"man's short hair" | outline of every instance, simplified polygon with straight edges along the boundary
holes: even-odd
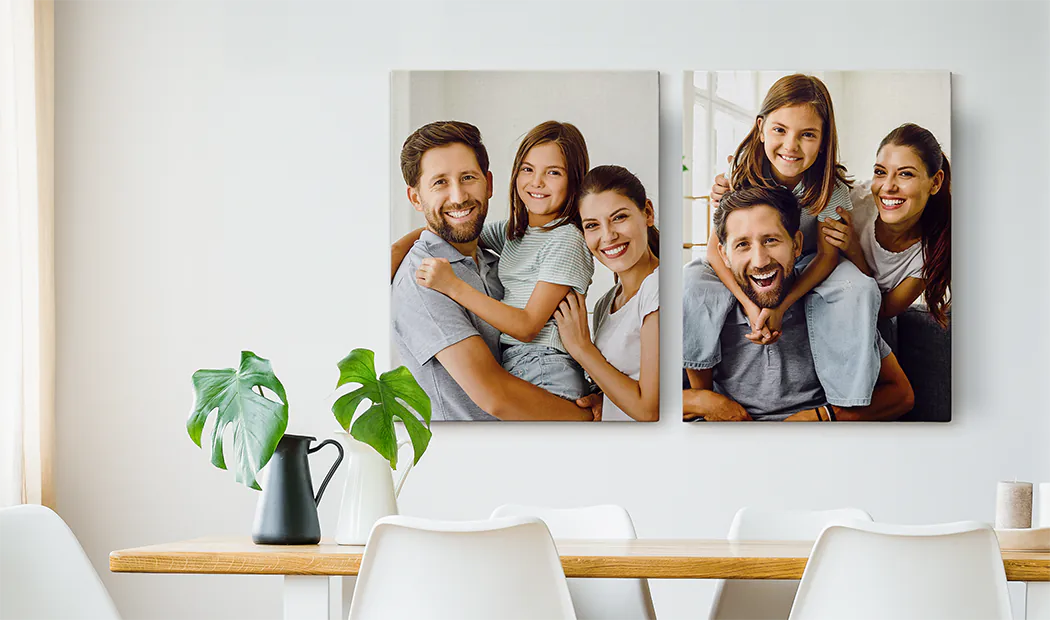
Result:
[[[411,134],[404,142],[400,158],[401,171],[407,186],[417,187],[422,173],[421,161],[425,153],[431,149],[457,143],[464,144],[473,150],[483,175],[489,173],[489,158],[478,128],[471,124],[459,121],[438,121],[424,125]]]
[[[792,192],[782,187],[751,187],[729,192],[723,196],[714,214],[714,223],[716,235],[721,244],[726,244],[726,222],[729,214],[735,211],[763,205],[767,205],[777,210],[783,225],[790,237],[794,237],[800,226],[800,208],[796,197]]]

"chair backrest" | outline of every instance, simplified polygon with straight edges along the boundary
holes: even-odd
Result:
[[[779,510],[755,508],[742,508],[736,514],[729,529],[728,540],[762,540],[815,541],[822,530],[829,524],[860,520],[871,521],[871,517],[865,511],[851,508],[819,511],[801,510]],[[716,592],[710,615],[710,620],[783,620],[788,618],[799,582],[795,580],[721,580],[716,586]]]
[[[104,586],[72,531],[58,515],[48,508],[37,505],[21,505],[0,509],[0,620],[27,619],[119,619],[119,615]]]
[[[859,522],[829,526],[817,540],[806,566],[790,616],[791,620],[805,620],[848,617],[852,619],[891,618],[902,620],[936,618],[1010,620],[1011,614],[1005,571],[997,538],[989,525],[975,522],[963,522],[922,526]]]
[[[445,522],[394,515],[380,519],[373,528],[366,545],[350,608],[350,619],[439,619],[460,620],[501,618],[522,620],[539,618],[572,619],[575,615],[558,554],[548,529],[540,519],[520,517],[479,521]]]
[[[492,514],[493,518],[512,516],[533,516],[543,520],[556,539],[636,539],[636,534],[633,522],[627,510],[620,506],[608,505],[563,509],[516,505],[505,505],[497,508]],[[577,616],[582,620],[599,619],[618,619],[655,620],[656,616],[648,583],[646,579],[587,579],[578,578],[567,580]]]

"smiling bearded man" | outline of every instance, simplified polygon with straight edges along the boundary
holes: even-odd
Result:
[[[685,267],[683,289],[685,342],[683,348],[684,364],[690,387],[683,390],[683,419],[688,420],[734,421],[739,420],[784,420],[813,421],[894,419],[911,409],[914,397],[907,379],[888,346],[878,337],[882,367],[869,405],[848,408],[829,405],[816,371],[811,352],[804,301],[795,302],[783,315],[779,340],[764,346],[753,345],[751,324],[739,304],[732,309],[720,334],[697,334],[695,316],[705,311],[704,299],[697,293],[700,269],[708,267],[695,261]],[[748,298],[762,309],[778,308],[811,257],[799,261],[804,234],[799,230],[800,212],[796,197],[788,189],[755,187],[728,193],[721,200],[714,217],[719,254]],[[717,339],[718,346],[715,360],[698,360],[701,339]]]
[[[504,291],[498,276],[498,256],[477,246],[493,191],[487,151],[476,126],[458,121],[439,121],[423,126],[411,134],[402,147],[400,162],[408,199],[414,208],[423,214],[428,224],[394,273],[391,304],[394,335],[401,359],[430,398],[432,420],[490,420],[505,419],[592,420],[595,413],[508,374],[500,364],[500,332],[444,294],[419,285],[416,274],[421,265],[446,261],[458,279],[495,300],[502,300]]]
[[[716,214],[715,227],[723,232],[718,250],[745,294],[760,308],[776,308],[783,301],[795,280],[794,266],[802,247],[802,234],[798,229],[798,218],[784,217],[780,208],[765,204],[754,206],[746,216],[734,218],[740,220],[731,238],[727,237],[725,221],[732,212],[740,208],[739,204],[749,196],[741,194],[729,197],[729,205]],[[786,192],[758,188],[753,199],[773,203],[790,205],[796,201]]]

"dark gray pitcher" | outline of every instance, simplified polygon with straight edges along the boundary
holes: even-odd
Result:
[[[321,538],[317,506],[327,485],[343,459],[343,449],[337,440],[329,439],[310,449],[309,443],[316,441],[314,437],[284,434],[267,466],[268,475],[257,504],[252,537],[256,544],[302,545],[317,544]],[[314,496],[311,476],[307,456],[330,444],[339,450],[339,455]]]

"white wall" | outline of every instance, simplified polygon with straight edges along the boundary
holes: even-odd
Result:
[[[291,398],[291,429],[323,436],[334,426],[325,399],[336,380],[335,362],[356,345],[386,351],[388,302],[385,263],[389,226],[389,69],[661,69],[661,195],[680,192],[680,72],[687,68],[793,66],[952,70],[955,158],[954,421],[946,425],[682,425],[677,372],[663,373],[663,420],[653,425],[435,425],[431,447],[403,490],[403,513],[448,518],[478,518],[505,501],[566,505],[614,502],[627,506],[645,537],[722,537],[738,506],[864,507],[880,520],[910,522],[993,518],[995,481],[1008,477],[1050,481],[1046,449],[1050,428],[1043,387],[1050,372],[1050,334],[1027,327],[1029,311],[1050,306],[1047,280],[1027,268],[1045,263],[1042,234],[1050,230],[1048,199],[1023,181],[1041,185],[1047,169],[1049,20],[1046,4],[910,4],[898,18],[907,28],[887,46],[886,22],[864,5],[741,5],[558,4],[558,19],[516,19],[521,5],[441,3],[412,16],[413,7],[309,3],[95,2],[56,3],[56,219],[58,327],[58,509],[77,533],[126,618],[276,618],[280,616],[278,578],[108,574],[105,556],[114,549],[206,535],[249,535],[255,495],[212,466],[184,433],[191,402],[190,375],[197,368],[235,365],[242,346],[271,359]],[[703,617],[713,586],[702,581],[658,581],[652,587],[661,618]],[[673,370],[680,361],[680,275],[664,272],[663,364]],[[1038,234],[989,246],[990,219],[1001,212]],[[781,25],[796,23],[799,9],[808,13],[807,32],[833,31],[843,22],[850,37],[799,34],[787,48]],[[325,535],[332,533],[341,479],[320,504]],[[664,222],[680,222],[679,201],[666,200]],[[664,226],[665,248],[681,244],[680,230]]]
[[[851,176],[858,181],[870,180],[879,142],[893,129],[906,122],[918,124],[932,132],[951,162],[951,75],[949,71],[877,72],[844,71],[825,74],[837,74],[840,92],[833,95],[840,146],[840,160],[847,168]]]

